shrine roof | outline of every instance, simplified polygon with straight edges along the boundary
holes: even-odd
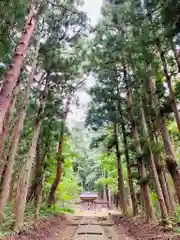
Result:
[[[80,198],[98,198],[98,194],[96,193],[89,192],[85,192],[80,194]]]

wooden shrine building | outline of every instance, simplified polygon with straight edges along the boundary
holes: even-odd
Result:
[[[80,194],[80,198],[81,202],[84,207],[85,208],[89,210],[90,209],[94,209],[95,205],[95,201],[98,199],[98,195],[97,193],[85,192]]]

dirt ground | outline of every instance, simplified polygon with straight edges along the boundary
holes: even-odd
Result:
[[[45,220],[42,220],[31,226],[27,229],[18,234],[19,235],[6,238],[6,240],[72,240],[154,240],[158,239],[167,240],[180,240],[180,237],[178,237],[169,232],[163,232],[161,228],[151,224],[144,223],[141,218],[134,218],[122,217],[118,214],[114,212],[109,212],[105,209],[103,210],[94,212],[90,211],[83,211],[77,210],[74,216],[58,215]]]
[[[73,236],[76,229],[76,227],[75,226],[71,226],[72,221],[71,218],[65,215],[58,215],[47,219],[41,220],[27,228],[23,231],[18,234],[18,235],[6,238],[4,239],[9,240],[60,240],[69,239],[69,236]]]
[[[142,217],[136,217],[132,218],[119,216],[115,215],[112,215],[111,218],[115,225],[116,229],[118,233],[122,231],[122,228],[124,232],[125,230],[126,236],[130,236],[135,240],[160,240],[160,239],[165,240],[180,240],[180,236],[179,236],[175,233],[172,231],[163,230],[163,227],[159,225],[155,222],[151,223],[146,223]]]

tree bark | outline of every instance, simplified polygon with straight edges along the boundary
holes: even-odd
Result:
[[[29,12],[25,26],[22,32],[22,35],[19,42],[17,46],[13,57],[12,58],[12,63],[10,68],[6,73],[3,79],[3,85],[0,94],[0,134],[2,133],[4,120],[9,107],[14,87],[15,87],[20,74],[21,69],[23,64],[23,62],[26,56],[28,47],[36,26],[36,17],[39,5],[37,8],[35,5],[32,5]]]
[[[147,124],[146,123],[146,119],[143,107],[144,106],[141,106],[141,121],[142,123],[144,135],[145,136],[147,137],[148,145],[148,158],[149,164],[152,174],[154,181],[155,186],[158,200],[160,208],[162,220],[167,220],[168,216],[168,213],[165,202],[161,187],[159,180],[157,171],[155,162],[154,157],[149,140]],[[142,102],[141,100],[141,105],[142,105]]]
[[[110,205],[109,207],[109,189],[107,184],[106,183],[104,187],[105,193],[105,199],[107,202],[107,207],[109,210]],[[106,179],[108,178],[108,174],[105,170],[104,175]]]
[[[13,116],[14,109],[18,93],[19,93],[20,87],[20,81],[18,81],[15,88],[13,92],[13,94],[8,110],[6,115],[5,118],[3,125],[3,129],[1,133],[0,134],[0,158],[2,155],[2,151],[3,153],[5,139],[7,138],[8,134],[9,125]],[[1,167],[0,172],[0,179],[1,177],[1,173],[2,175],[1,169],[2,171],[3,167]]]
[[[49,206],[53,204],[55,204],[55,194],[61,179],[62,171],[62,158],[63,144],[64,138],[65,124],[69,111],[71,100],[71,92],[68,98],[66,103],[64,115],[61,124],[61,129],[59,141],[57,156],[57,165],[56,176],[52,185],[51,188],[48,199],[47,203]]]
[[[36,199],[36,194],[42,181],[43,168],[43,164],[44,160],[46,157],[45,155],[41,153],[41,150],[40,137],[39,137],[36,149],[36,155],[35,162],[36,162],[34,171],[34,178],[32,182],[32,185],[28,188],[27,201],[27,202],[32,201],[35,197]]]
[[[26,115],[29,98],[30,95],[31,85],[33,81],[36,68],[38,54],[39,52],[39,45],[38,43],[35,59],[32,66],[32,70],[31,71],[28,79],[28,83],[26,88],[24,100],[23,104],[22,109],[17,120],[16,120],[11,139],[11,143],[7,155],[5,153],[5,157],[4,160],[6,163],[6,168],[4,173],[4,177],[2,185],[1,193],[0,198],[0,223],[2,222],[2,218],[5,206],[8,198],[10,185],[13,169],[14,160],[15,158],[19,142],[21,133],[23,129],[25,117]]]
[[[156,85],[155,81],[152,77],[149,77],[149,86],[151,101],[151,103],[154,107],[155,104],[154,111],[155,112],[157,119],[157,128],[160,130],[162,138],[164,145],[166,156],[166,165],[168,170],[172,177],[176,191],[176,192],[178,199],[179,204],[180,202],[180,183],[179,185],[180,179],[180,175],[179,168],[177,164],[176,158],[173,149],[170,137],[169,132],[166,126],[166,120],[163,111],[161,111],[160,106],[159,100],[156,89]],[[149,66],[150,76],[151,76],[151,66]]]
[[[150,196],[150,192],[149,187],[147,181],[147,176],[145,168],[143,162],[142,153],[142,149],[140,143],[139,135],[138,133],[136,124],[134,118],[133,111],[132,94],[131,89],[128,84],[126,66],[125,68],[125,64],[123,64],[124,80],[126,86],[127,98],[128,110],[130,118],[131,125],[132,131],[132,135],[135,141],[136,141],[135,145],[137,154],[138,156],[138,160],[137,160],[139,172],[141,179],[141,184],[140,182],[141,188],[141,190],[143,194],[144,204],[146,213],[147,221],[151,220],[153,217],[153,210],[151,201]]]
[[[27,160],[24,166],[23,174],[20,176],[19,189],[19,193],[16,200],[16,207],[15,216],[16,220],[15,225],[15,230],[17,231],[21,230],[21,229],[23,225],[24,211],[25,209],[26,199],[28,188],[29,181],[32,165],[33,160],[35,152],[35,150],[38,138],[40,131],[41,124],[41,120],[37,119],[36,120],[36,124],[34,128],[34,131],[33,136],[31,142],[30,148],[29,148]]]
[[[39,137],[41,126],[42,118],[42,114],[43,114],[46,102],[47,95],[48,89],[48,85],[46,81],[46,84],[45,89],[43,95],[40,100],[40,105],[36,119],[33,133],[32,137],[31,142],[27,156],[27,160],[23,168],[21,176],[20,174],[19,183],[19,192],[16,199],[15,210],[15,220],[16,218],[15,225],[15,230],[18,231],[22,229],[24,220],[24,214],[26,201],[28,190],[29,183],[32,166],[33,161]]]
[[[171,190],[170,187],[167,177],[167,176],[166,172],[163,172],[164,178],[166,185],[169,197],[171,205],[172,212],[173,210],[175,213],[176,209],[176,205],[174,195]]]
[[[35,220],[38,220],[39,210],[40,210],[40,206],[42,199],[43,190],[45,182],[45,172],[44,172],[42,177],[41,184],[40,182],[37,188],[36,188],[35,203],[35,211],[34,216]]]
[[[161,120],[162,118],[161,125],[161,131],[163,138],[164,145],[166,154],[166,165],[169,172],[170,173],[173,180],[176,191],[177,196],[179,204],[180,204],[180,174],[179,167],[176,160],[174,151],[173,150],[171,141],[168,130],[166,126],[166,123],[165,118],[163,113],[161,111]]]
[[[0,135],[0,157],[1,161],[0,174],[1,184],[3,181],[4,176],[3,175],[5,170],[6,160],[6,154],[8,153],[10,146],[10,144],[7,144],[7,148],[5,152],[6,153],[3,153],[5,141],[8,135],[9,125],[11,120],[13,116],[13,112],[15,105],[17,96],[20,89],[20,82],[18,82],[15,89],[14,88],[13,97],[12,99],[7,113],[6,116],[3,126],[3,130]],[[10,142],[11,144],[11,141]]]
[[[170,200],[167,187],[166,182],[164,176],[163,170],[161,168],[159,169],[157,168],[158,175],[162,190],[164,196],[165,204],[166,202],[167,211],[170,213],[174,212],[175,210],[174,206],[171,204],[171,200]]]
[[[158,176],[155,163],[153,154],[151,149],[149,149],[149,164],[151,168],[152,174],[153,176],[156,189],[157,196],[161,212],[162,221],[163,220],[167,220],[168,216],[168,212],[166,206],[163,193],[161,187]]]
[[[132,204],[133,210],[133,216],[136,216],[138,213],[138,205],[135,192],[134,189],[133,183],[132,172],[129,159],[129,152],[127,139],[126,134],[126,132],[122,110],[120,101],[118,101],[118,110],[120,114],[121,121],[121,125],[122,129],[123,139],[125,151],[126,162],[128,174],[128,180],[130,192]],[[120,92],[119,95],[118,93],[119,97],[120,97]]]
[[[118,208],[119,204],[119,195],[115,194],[114,195],[114,202],[116,209]]]
[[[168,68],[166,60],[165,53],[162,48],[160,39],[157,37],[156,36],[156,32],[153,32],[154,36],[156,40],[156,45],[160,55],[160,57],[163,67],[164,74],[169,91],[169,100],[172,107],[172,109],[174,113],[177,125],[179,131],[180,133],[180,114],[177,107],[177,104],[176,100],[175,95],[172,88],[171,76],[169,75]],[[153,23],[152,18],[151,12],[150,14],[149,12],[148,16],[151,23]],[[178,71],[179,69],[179,62],[176,54],[175,54],[178,67]],[[173,46],[172,44],[172,40],[171,42],[171,46]]]
[[[119,145],[118,134],[118,127],[116,123],[114,126],[114,133],[115,139],[116,151],[117,163],[118,177],[118,181],[119,195],[121,207],[123,215],[126,215],[127,213],[127,204],[125,196],[124,185],[124,181],[122,165],[121,156]]]
[[[8,198],[8,202],[11,202],[13,198],[14,185],[15,183],[13,178],[10,185],[10,189]]]
[[[177,104],[174,92],[172,86],[171,76],[169,75],[168,68],[166,61],[165,54],[162,49],[161,46],[160,41],[158,38],[156,42],[157,43],[157,47],[159,51],[161,59],[163,65],[164,75],[166,79],[166,82],[168,86],[169,92],[169,100],[173,110],[175,117],[177,125],[179,132],[180,134],[180,114],[178,110]]]
[[[179,51],[177,50],[172,38],[170,40],[170,44],[171,48],[174,53],[174,55],[178,69],[178,72],[180,72],[180,58]]]
[[[165,171],[162,160],[161,154],[159,153],[155,155],[156,161],[155,159],[156,165],[156,167],[158,175],[162,190],[167,209],[169,213],[175,213],[176,208],[173,199],[172,194],[170,194],[169,189],[169,184],[166,180],[166,176]],[[153,138],[155,143],[158,143],[158,138],[157,134],[154,134]],[[156,131],[156,128],[153,129]]]

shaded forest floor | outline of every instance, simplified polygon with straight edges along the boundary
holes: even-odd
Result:
[[[132,237],[137,240],[141,240],[145,239],[146,240],[154,240],[158,239],[167,240],[180,240],[180,235],[172,230],[171,231],[165,230],[162,226],[155,222],[151,223],[146,223],[142,217],[124,217],[116,215],[113,215],[112,218],[118,232],[122,232],[122,228],[124,232],[125,230],[126,235]]]
[[[1,238],[1,239],[12,240],[55,240],[69,239],[69,236],[73,236],[74,235],[75,227],[71,225],[72,221],[69,217],[64,214],[60,214],[46,219],[40,220],[37,222],[26,228],[21,232],[18,235],[5,238]]]
[[[80,240],[144,240],[153,240],[157,239],[168,240],[179,240],[180,236],[171,232],[166,232],[162,230],[162,227],[154,224],[148,224],[143,222],[142,218],[138,217],[134,218],[123,217],[119,215],[115,215],[114,213],[110,215],[106,212],[92,213],[82,212],[75,216],[71,216],[63,214],[58,215],[41,220],[33,224],[15,236],[0,239],[13,240],[67,240],[73,240],[71,239]]]

